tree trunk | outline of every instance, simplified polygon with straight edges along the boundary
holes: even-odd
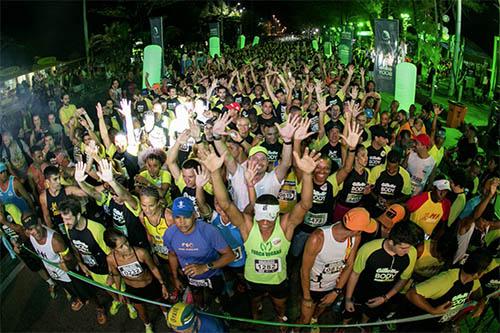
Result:
[[[459,56],[461,40],[461,28],[462,4],[462,0],[457,0],[457,14],[456,18],[455,37],[454,53],[453,58],[453,63],[449,89],[448,93],[449,97],[453,97],[455,95],[456,89],[457,78],[459,65]]]

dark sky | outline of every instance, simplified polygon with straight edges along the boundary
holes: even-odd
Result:
[[[16,64],[32,64],[34,56],[56,56],[61,60],[76,58],[84,55],[83,35],[82,0],[74,1],[8,1],[2,0],[0,4],[1,8],[0,32],[2,47],[0,66],[4,67]],[[316,26],[339,24],[340,15],[362,15],[350,1],[301,1],[277,0],[275,1],[240,1],[246,7],[249,17],[268,19],[275,13],[288,28],[288,31],[300,31],[305,25]],[[492,40],[499,27],[498,10],[494,7],[495,0],[481,0],[487,6],[487,10],[480,14],[464,13],[463,22],[463,34],[471,39],[490,55],[492,51]],[[165,9],[153,12],[153,16],[164,15],[166,24],[179,27],[182,31],[195,30],[198,23],[194,19],[204,5],[204,1],[181,1]],[[88,0],[90,33],[103,31],[103,24],[112,20],[96,14],[94,10],[105,6],[132,5],[120,0],[111,2],[95,1]],[[247,25],[245,34],[252,36],[251,27]],[[234,3],[238,0],[225,0]]]

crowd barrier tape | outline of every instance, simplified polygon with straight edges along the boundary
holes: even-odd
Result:
[[[414,322],[441,317],[442,315],[425,314],[411,317],[383,321],[379,321],[368,323],[344,324],[298,324],[283,322],[275,322],[230,316],[228,315],[211,313],[199,310],[197,310],[198,313],[229,321],[235,321],[261,325],[283,327],[312,328],[350,328],[376,326],[390,325],[403,323]],[[113,288],[109,286],[98,283],[91,279],[71,271],[68,271],[67,274],[75,278],[94,286],[105,290],[114,293],[133,299],[139,300],[146,303],[163,307],[171,308],[173,305],[142,298]],[[34,256],[52,266],[59,268],[61,267],[59,265],[44,258],[39,256],[38,254],[23,245],[24,249]],[[488,298],[496,296],[500,293],[500,289],[486,296]],[[475,302],[464,304],[463,309],[476,303]]]

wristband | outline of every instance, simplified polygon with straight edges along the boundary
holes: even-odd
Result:
[[[203,141],[200,137],[199,139],[195,139],[195,143],[198,144],[202,143]]]
[[[239,145],[240,145],[246,140],[242,139],[241,141],[237,142],[235,142]]]
[[[333,290],[338,296],[339,294],[339,296],[343,294],[343,289],[341,288],[334,288]]]
[[[387,302],[388,300],[388,298],[386,294],[385,293],[382,297],[384,298],[384,302]]]
[[[348,151],[352,153],[355,153],[356,151],[356,149],[349,149]]]
[[[214,141],[215,140],[220,140],[221,138],[221,136],[219,135],[213,134]]]
[[[287,141],[282,142],[286,145],[291,145],[292,143],[292,141],[286,142]]]

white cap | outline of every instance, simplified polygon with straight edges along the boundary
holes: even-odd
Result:
[[[257,221],[266,220],[270,221],[274,221],[277,217],[279,215],[280,209],[279,205],[267,204],[255,204],[254,208],[255,214],[255,220]]]
[[[442,180],[437,180],[433,182],[433,185],[439,190],[451,190],[450,183],[449,181],[445,179],[440,179]]]

